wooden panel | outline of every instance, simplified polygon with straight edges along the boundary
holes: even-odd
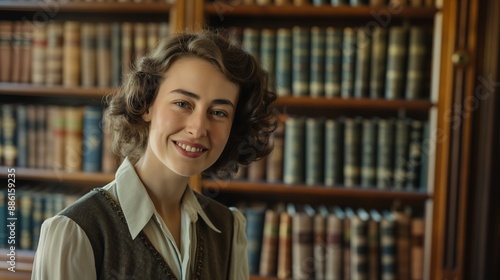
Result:
[[[41,96],[64,97],[103,97],[108,94],[116,90],[117,89],[111,88],[97,88],[75,87],[53,86],[42,86],[31,84],[0,83],[0,95],[11,95],[34,96]]]
[[[99,173],[81,172],[69,172],[47,169],[41,169],[21,168],[15,167],[16,180],[48,181],[56,182],[73,183],[86,183],[96,185],[103,185],[108,183],[114,180],[114,174]],[[7,167],[0,167],[0,177],[7,178]]]

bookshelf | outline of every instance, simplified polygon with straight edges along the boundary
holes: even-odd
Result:
[[[394,117],[403,116],[429,121],[435,133],[426,189],[413,191],[354,187],[347,188],[339,184],[326,187],[322,184],[312,185],[302,183],[290,184],[240,179],[230,180],[214,180],[207,178],[193,178],[191,186],[228,204],[244,200],[263,202],[275,202],[282,201],[299,203],[324,204],[359,207],[364,206],[376,209],[387,209],[396,205],[414,206],[425,221],[423,279],[463,279],[461,273],[464,269],[464,246],[465,226],[461,223],[465,214],[459,207],[464,205],[462,194],[465,187],[457,178],[467,179],[468,174],[459,163],[470,157],[470,151],[465,147],[471,137],[470,120],[465,118],[458,131],[450,119],[450,113],[455,113],[454,104],[465,104],[473,91],[474,59],[467,65],[453,65],[451,58],[457,49],[475,50],[474,42],[476,31],[463,26],[474,26],[480,19],[477,14],[478,0],[441,1],[419,1],[424,4],[434,2],[430,6],[396,8],[387,6],[316,6],[309,4],[299,6],[287,5],[243,5],[244,1],[206,0],[178,0],[174,3],[92,3],[74,2],[60,3],[48,10],[35,1],[0,1],[0,14],[2,20],[15,21],[25,17],[31,19],[38,13],[42,12],[54,19],[84,21],[91,14],[100,14],[112,21],[119,21],[134,16],[142,20],[153,18],[157,21],[169,21],[172,30],[197,30],[202,26],[213,28],[229,29],[233,27],[263,29],[291,28],[295,25],[349,27],[358,26],[369,23],[385,27],[400,25],[423,26],[433,29],[430,67],[432,75],[427,82],[429,95],[424,98],[415,100],[370,98],[356,98],[292,96],[280,96],[277,102],[279,112],[316,117],[326,116],[334,118],[340,115],[361,115],[365,117]],[[77,105],[86,104],[100,104],[102,97],[114,90],[113,86],[93,87],[50,85],[38,85],[27,83],[0,82],[0,98],[8,103],[23,102],[27,97],[30,103],[43,104],[52,103]],[[56,172],[50,169],[28,168],[16,168],[17,176],[28,182],[61,182],[73,185],[99,186],[112,180],[113,176],[107,173],[69,172]],[[27,250],[20,250],[19,255],[21,273],[16,274],[14,278],[1,267],[0,279],[28,279],[34,252]],[[0,176],[6,179],[7,167],[1,166]],[[253,275],[252,280],[279,278]],[[2,264],[6,252],[0,249]]]
[[[263,29],[276,31],[281,28],[291,29],[295,26],[343,27],[374,25],[378,24],[387,27],[400,25],[425,26],[431,29],[433,34],[429,69],[432,72],[427,90],[430,94],[425,98],[414,100],[366,98],[319,97],[297,96],[293,93],[280,96],[276,104],[280,113],[318,117],[335,117],[339,115],[394,116],[402,115],[428,120],[435,137],[442,139],[434,141],[428,165],[429,178],[426,183],[426,189],[418,192],[406,191],[380,190],[360,187],[350,188],[340,185],[326,186],[322,184],[312,185],[303,183],[291,184],[280,182],[268,182],[262,173],[258,179],[242,178],[227,180],[201,178],[198,183],[203,192],[227,204],[232,204],[244,201],[253,201],[269,203],[284,202],[345,205],[373,207],[391,207],[394,203],[413,206],[421,209],[425,224],[424,250],[425,260],[421,269],[423,279],[441,279],[446,276],[461,274],[441,265],[439,260],[443,255],[444,246],[436,245],[444,242],[444,217],[447,210],[447,174],[449,166],[446,159],[452,151],[447,132],[450,128],[450,122],[444,115],[452,111],[452,75],[456,75],[450,62],[453,51],[449,41],[461,36],[454,36],[459,29],[447,22],[459,22],[460,17],[458,12],[468,6],[477,7],[476,1],[461,1],[451,4],[446,1],[414,1],[421,7],[411,7],[411,1],[402,1],[406,6],[397,8],[386,5],[378,6],[361,5],[357,6],[342,5],[338,6],[328,5],[329,1],[315,1],[324,3],[316,6],[309,1],[225,1],[197,0],[194,6],[195,18],[186,26],[195,30],[207,27],[233,35],[244,46],[245,28],[253,29],[249,36],[257,36]],[[448,241],[448,256],[453,255]],[[262,279],[255,274],[251,279]],[[251,49],[257,45],[247,44]],[[477,17],[469,21],[474,23]]]

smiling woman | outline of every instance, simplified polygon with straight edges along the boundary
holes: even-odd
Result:
[[[179,34],[165,39],[148,55],[142,59],[136,68],[126,79],[122,87],[108,101],[107,121],[114,133],[113,148],[116,154],[124,159],[113,182],[86,195],[76,203],[44,223],[33,267],[33,279],[71,279],[76,275],[81,279],[144,279],[248,279],[247,246],[245,232],[245,218],[236,208],[229,209],[215,201],[192,191],[188,184],[189,177],[204,171],[223,176],[236,172],[239,164],[247,164],[270,153],[269,138],[276,126],[272,108],[277,94],[268,90],[268,76],[253,57],[241,48],[231,44],[219,35],[205,31],[197,34]],[[242,144],[251,149],[251,153],[241,153]]]

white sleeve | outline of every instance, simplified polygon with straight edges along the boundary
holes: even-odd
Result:
[[[65,280],[72,279],[91,280],[96,280],[95,262],[92,247],[88,238],[84,231],[72,220],[65,216],[56,216],[46,220],[42,225],[38,247],[35,255],[31,279],[42,280]]]
[[[234,219],[233,237],[231,257],[230,275],[229,279],[234,280],[245,280],[249,279],[248,255],[247,248],[247,239],[245,229],[246,224],[246,220],[242,213],[236,208],[230,207],[230,209],[233,213]]]

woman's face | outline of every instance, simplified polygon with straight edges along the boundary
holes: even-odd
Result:
[[[228,140],[237,104],[239,88],[237,84],[231,82],[211,64],[205,60],[193,57],[184,57],[175,61],[165,74],[165,79],[160,86],[157,96],[147,113],[143,114],[143,119],[150,122],[150,131],[146,153],[151,153],[165,166],[179,175],[188,177],[200,173],[212,165],[220,156]]]

